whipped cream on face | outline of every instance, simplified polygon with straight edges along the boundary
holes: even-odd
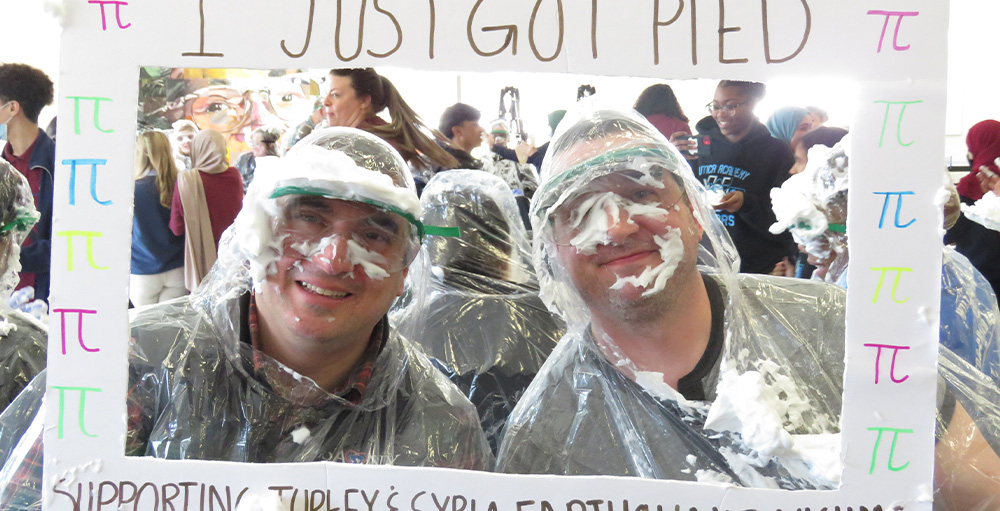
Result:
[[[358,166],[348,155],[340,151],[314,146],[295,147],[285,158],[271,160],[259,167],[244,199],[244,205],[234,223],[233,249],[248,259],[255,288],[259,288],[267,275],[275,271],[275,264],[282,253],[284,236],[275,232],[275,226],[280,214],[277,200],[270,198],[275,190],[286,187],[296,187],[321,193],[326,196],[355,201],[374,201],[395,207],[415,218],[420,218],[421,209],[418,197],[412,190],[395,185],[390,176]],[[382,279],[388,276],[382,256],[348,241],[348,256],[354,264],[361,265],[371,279]],[[308,257],[315,251],[304,246],[296,250]]]
[[[571,216],[574,220],[570,227],[580,232],[569,241],[579,253],[591,255],[596,253],[597,246],[613,244],[608,231],[623,221],[620,213],[623,209],[628,215],[624,222],[631,225],[635,225],[634,218],[642,216],[660,219],[664,218],[671,213],[656,203],[644,204],[636,203],[611,192],[604,192],[587,197],[579,202]],[[669,226],[665,235],[654,235],[653,240],[658,247],[661,263],[655,266],[648,265],[639,275],[618,276],[617,281],[611,286],[611,290],[618,290],[629,284],[639,288],[647,288],[642,296],[648,296],[662,291],[667,281],[673,274],[684,253],[684,248],[680,230]]]
[[[667,227],[666,237],[654,236],[653,240],[659,247],[659,254],[662,262],[654,267],[648,266],[637,276],[631,275],[617,278],[616,282],[611,287],[612,291],[622,289],[627,283],[639,288],[647,288],[641,296],[647,296],[663,291],[667,281],[674,273],[684,254],[684,248],[680,229]]]

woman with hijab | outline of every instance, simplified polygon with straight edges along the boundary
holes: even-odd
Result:
[[[129,298],[133,305],[140,306],[157,303],[187,294],[184,284],[184,239],[169,230],[171,207],[178,171],[171,154],[171,146],[168,137],[160,131],[152,130],[143,133],[139,136],[136,147],[135,172],[135,204],[133,220]]]
[[[993,120],[984,120],[974,125],[967,134],[968,157],[970,162],[970,172],[960,180],[956,186],[962,203],[970,205],[982,197],[989,188],[984,189],[980,176],[1000,172],[994,162],[1000,155],[1000,122]],[[963,214],[952,228],[948,230],[944,240],[945,244],[954,244],[956,250],[970,260],[975,268],[987,278],[996,294],[1000,295],[1000,237],[996,232],[968,219]]]
[[[170,221],[170,228],[173,233],[185,238],[184,263],[184,276],[186,289],[193,291],[208,272],[216,258],[219,241],[225,229],[231,225],[242,206],[243,190],[242,179],[238,170],[228,164],[226,143],[223,135],[215,130],[202,130],[194,138],[191,151],[192,169],[179,174],[173,197]]]
[[[633,108],[641,114],[662,134],[667,138],[679,133],[690,135],[691,131],[688,118],[684,113],[671,87],[666,84],[655,84],[648,87],[640,93]]]

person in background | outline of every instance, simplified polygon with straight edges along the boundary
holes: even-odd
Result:
[[[787,232],[776,235],[767,230],[775,222],[769,195],[771,188],[778,186],[789,176],[788,171],[794,164],[794,156],[788,144],[772,137],[765,126],[761,124],[753,112],[756,105],[765,96],[766,90],[764,83],[724,80],[717,85],[713,100],[706,106],[711,115],[698,122],[696,126],[702,144],[675,134],[669,140],[689,158],[696,176],[710,193],[711,200],[721,221],[728,231],[740,255],[741,265],[740,271],[746,273],[771,273],[780,262],[790,264],[787,258],[795,254],[795,247],[791,237]],[[689,155],[689,151],[697,151],[697,156]]]
[[[243,180],[244,193],[252,181],[257,166],[257,162],[264,158],[271,157],[278,157],[278,143],[284,133],[281,128],[277,126],[263,126],[255,129],[251,132],[251,150],[241,155],[237,160],[236,166],[240,173]]]
[[[789,174],[794,175],[803,171],[808,161],[808,153],[811,148],[817,145],[822,145],[831,148],[845,136],[847,135],[848,131],[842,128],[821,126],[803,135],[798,145],[794,148],[795,160],[793,167],[789,170]]]
[[[323,110],[326,126],[354,127],[373,134],[385,140],[399,152],[407,162],[419,170],[429,171],[435,164],[444,168],[455,168],[458,162],[422,130],[430,131],[417,114],[405,101],[391,82],[370,68],[339,68],[330,71],[329,89],[323,101]],[[392,119],[388,122],[377,115],[386,110]],[[445,136],[436,134],[442,141]]]
[[[16,288],[33,287],[35,297],[47,302],[50,288],[50,268],[55,151],[55,143],[38,125],[38,117],[43,107],[52,103],[54,96],[54,87],[50,78],[40,70],[25,64],[0,64],[0,132],[5,131],[7,141],[2,151],[2,157],[27,178],[40,218],[23,243],[20,258],[20,280]]]
[[[812,116],[805,108],[794,106],[787,106],[775,110],[766,122],[766,126],[772,137],[776,138],[785,142],[791,147],[794,153],[796,149],[800,144],[801,138],[813,129]]]
[[[819,107],[815,106],[807,106],[806,109],[811,117],[811,123],[814,129],[825,125],[829,118],[828,113],[823,109]]]
[[[548,141],[541,146],[540,146],[528,157],[527,162],[534,165],[540,173],[550,141]],[[550,128],[550,135],[555,133],[556,128],[566,114],[566,110],[560,110],[551,111],[547,116],[548,124]]]
[[[983,274],[990,283],[995,293],[1000,294],[1000,234],[968,219],[963,214],[945,236],[944,242],[955,246],[956,250],[970,260],[975,267]],[[993,120],[984,120],[971,127],[966,138],[970,168],[970,172],[960,180],[956,186],[962,203],[972,205],[986,193],[979,177],[984,174],[983,168],[994,174],[1000,173],[995,161],[1000,155],[1000,122]]]
[[[688,118],[684,113],[671,87],[666,84],[654,84],[642,91],[637,99],[633,108],[641,114],[667,138],[680,134],[690,135],[691,131]]]
[[[457,103],[446,108],[441,116],[438,130],[448,139],[448,143],[437,141],[439,145],[456,159],[458,169],[483,169],[483,162],[475,158],[471,154],[472,150],[480,146],[483,140],[484,130],[479,123],[481,114],[479,110],[469,105],[462,103]],[[436,165],[434,174],[446,169]]]
[[[11,309],[7,304],[18,281],[19,256],[22,242],[40,216],[35,207],[30,188],[25,177],[4,160],[0,160],[0,410],[4,410],[22,390],[46,366],[47,328],[43,323],[20,311]]]
[[[530,244],[509,186],[496,176],[475,170],[451,170],[435,174],[421,195],[422,221],[426,224],[458,227],[462,234],[457,237],[429,237],[424,242],[426,257],[414,263],[408,277],[412,300],[390,317],[404,337],[419,343],[438,368],[456,384],[477,408],[481,425],[495,454],[509,414],[565,330],[565,326],[547,310],[538,297],[538,287],[531,262]]]
[[[805,170],[793,176],[771,192],[777,220],[771,230],[789,230],[801,249],[817,267],[814,278],[846,288],[850,255],[850,244],[847,234],[848,188],[850,177],[850,141],[846,139],[830,148],[820,144],[810,153]],[[940,343],[996,382],[1000,383],[1000,333],[997,301],[989,283],[964,256],[946,245],[942,255],[940,322]],[[944,219],[946,228],[959,208],[957,199],[944,206]]]
[[[226,141],[223,135],[213,130],[202,130],[194,137],[191,153],[192,171],[179,173],[172,200],[169,227],[175,235],[184,237],[184,286],[190,291],[194,290],[211,268],[217,257],[217,248],[223,232],[233,223],[242,205],[243,193],[242,179],[237,169],[229,166],[226,154]]]
[[[129,300],[137,307],[161,302],[187,294],[184,282],[184,237],[174,234],[170,229],[171,208],[178,171],[172,157],[169,139],[163,132],[152,130],[140,134],[136,146],[135,171],[135,187],[132,234],[131,265],[129,284]]]
[[[171,134],[171,139],[176,168],[180,171],[184,171],[191,168],[191,151],[193,138],[199,131],[197,125],[192,121],[185,119],[181,119],[172,124],[173,131]]]

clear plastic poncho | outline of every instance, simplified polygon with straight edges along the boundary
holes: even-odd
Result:
[[[657,130],[637,114],[584,108],[567,116],[553,138],[542,172],[542,183],[532,202],[535,265],[545,305],[565,319],[569,329],[511,415],[498,457],[498,469],[507,472],[582,475],[621,475],[696,481],[726,481],[742,486],[795,489],[836,487],[839,474],[839,417],[841,406],[845,293],[838,288],[810,282],[737,274],[739,263],[736,250],[684,158]],[[660,259],[637,274],[620,275],[611,290],[630,284],[656,300],[671,296],[678,265],[693,266],[702,279],[712,310],[712,332],[704,356],[677,392],[646,360],[632,360],[610,336],[594,337],[591,314],[578,287],[588,283],[573,280],[562,258],[566,253],[593,254],[615,245],[609,236],[613,229],[632,229],[651,220],[678,223],[653,237]],[[832,449],[807,449],[795,441],[812,434]]]
[[[847,270],[850,258],[846,226],[848,199],[850,139],[846,138],[833,149],[818,145],[810,151],[807,166],[802,173],[792,176],[779,188],[773,189],[771,195],[778,222],[772,227],[772,231],[788,230],[809,255],[820,261],[820,268],[815,275],[821,275],[823,280],[847,289]],[[940,343],[996,381],[1000,383],[1000,314],[995,296],[988,280],[962,255],[946,245],[943,251],[940,316]],[[938,202],[943,205],[947,186]]]
[[[413,232],[425,231],[419,221],[419,206],[406,165],[394,149],[372,135],[348,128],[332,128],[311,134],[274,165],[258,168],[239,217],[223,237],[219,259],[202,285],[192,295],[140,309],[131,323],[128,407],[127,454],[171,458],[258,462],[296,462],[317,461],[490,469],[493,460],[474,407],[422,353],[390,328],[386,316],[375,326],[370,341],[377,349],[365,387],[352,399],[328,392],[309,379],[251,346],[249,331],[251,290],[268,285],[267,277],[275,272],[287,233],[277,230],[282,224],[282,204],[288,197],[313,196],[373,204],[400,217],[403,223],[415,222]],[[44,392],[44,383],[30,396],[23,395],[0,419],[0,449],[13,443],[6,440],[25,434],[8,453],[0,482],[6,501],[37,502],[41,464],[36,463],[42,427],[29,426]],[[387,263],[362,244],[347,244],[355,273],[364,272],[373,281]],[[307,257],[318,248],[304,244],[295,247]]]
[[[462,233],[457,237],[429,237],[423,242],[427,252],[411,268],[408,278],[413,300],[391,318],[402,336],[422,346],[435,363],[469,398],[478,409],[482,426],[494,450],[498,447],[501,432],[509,414],[565,330],[562,320],[552,315],[538,297],[538,289],[531,263],[530,244],[511,190],[500,178],[480,171],[452,170],[439,173],[427,184],[421,197],[424,223],[458,227]]]
[[[365,389],[356,403],[327,391],[244,342],[248,311],[244,306],[252,287],[260,291],[275,272],[284,243],[307,258],[315,256],[331,238],[322,238],[317,244],[291,243],[283,208],[299,197],[323,197],[370,205],[394,215],[401,222],[410,224],[403,259],[388,260],[376,248],[382,241],[376,224],[345,244],[353,268],[352,277],[379,281],[408,264],[415,254],[425,227],[419,222],[419,204],[407,166],[397,152],[377,137],[349,128],[331,128],[312,132],[283,158],[260,168],[208,281],[190,298],[143,311],[131,325],[136,347],[133,379],[137,392],[148,396],[140,400],[142,423],[128,433],[133,453],[172,458],[190,458],[261,462],[326,461],[486,469],[492,461],[473,408],[422,354],[390,328],[385,318],[376,326],[371,342],[382,343]],[[151,355],[150,351],[173,344],[168,353]]]
[[[6,161],[0,159],[0,410],[4,409],[46,365],[47,328],[41,321],[9,306],[11,295],[19,281],[20,261],[20,246],[40,217],[34,205],[32,192],[25,177]]]
[[[511,416],[498,457],[498,470],[518,473],[599,474],[731,483],[742,486],[790,489],[831,489],[840,484],[839,423],[842,395],[845,292],[834,286],[804,280],[736,274],[735,252],[682,158],[655,129],[632,113],[589,110],[560,125],[531,213],[536,233],[534,253],[544,301],[566,319],[570,330],[551,355]],[[654,299],[695,300],[697,295],[660,295],[659,286],[669,292],[692,247],[690,216],[705,232],[698,244],[697,264],[711,307],[712,333],[697,365],[673,387],[642,359],[630,359],[612,337],[597,335],[587,303],[599,308],[606,304],[593,298],[598,289],[569,275],[581,271],[575,255],[601,254],[627,247],[630,240],[619,233],[640,233],[660,246],[660,265],[651,263],[637,276],[634,267],[618,279],[649,292]],[[993,509],[997,503],[1000,463],[995,456],[998,425],[996,386],[943,347],[939,409],[937,509]],[[690,215],[683,200],[660,205],[675,181],[690,201]],[[684,255],[678,260],[670,246],[674,228],[682,231]],[[965,485],[971,476],[980,476],[978,492]]]

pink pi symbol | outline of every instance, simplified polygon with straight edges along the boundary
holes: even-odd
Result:
[[[869,15],[884,15],[885,19],[881,33],[877,49],[877,53],[881,53],[885,34],[891,17],[898,16],[893,35],[893,49],[897,51],[905,51],[909,49],[911,45],[900,46],[898,43],[898,36],[901,24],[904,17],[916,16],[920,13],[916,11],[896,11],[870,10],[866,12]]]
[[[120,29],[126,29],[130,27],[132,23],[122,24],[121,15],[121,6],[129,4],[127,2],[115,0],[88,0],[88,4],[100,4],[102,21],[102,30],[105,31],[107,30],[105,7],[106,4],[113,4],[115,7],[115,15],[117,24]]]

